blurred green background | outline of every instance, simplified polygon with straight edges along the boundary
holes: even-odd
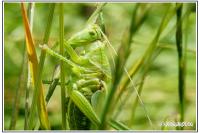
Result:
[[[164,49],[161,53],[155,60],[146,78],[141,97],[153,122],[155,129],[159,130],[162,128],[158,125],[167,117],[169,121],[174,121],[174,117],[178,112],[178,78],[177,56],[175,36],[175,31],[176,16],[174,16],[170,23],[163,33],[163,37],[159,40],[159,44],[166,44],[174,49]],[[4,130],[8,129],[10,124],[13,104],[16,90],[19,86],[19,78],[22,66],[24,43],[24,32],[22,20],[20,4],[18,3],[4,3]],[[193,50],[187,53],[187,63],[185,100],[186,104],[185,109],[185,122],[193,122],[193,127],[185,127],[185,129],[192,130],[196,130],[196,49],[196,14],[195,10],[196,6],[194,2],[193,4],[184,4],[193,7],[193,12],[188,17],[188,23],[182,31],[187,34],[188,37],[187,41],[188,49]],[[136,3],[108,3],[103,10],[103,14],[105,21],[107,35],[112,45],[117,49],[121,41],[123,33],[129,27],[132,12],[135,7]],[[166,10],[168,4],[156,3],[152,3],[150,8],[148,17],[140,29],[133,38],[133,43],[131,47],[132,52],[128,61],[128,66],[134,62],[137,57],[141,56],[155,34]],[[78,32],[84,27],[85,23],[95,8],[96,4],[94,3],[64,3],[65,33],[66,40],[74,33]],[[36,3],[35,8],[33,31],[33,36],[37,51],[38,57],[40,50],[38,46],[42,41],[48,12],[48,3]],[[61,114],[60,91],[58,86],[56,91],[47,107],[49,112],[52,129],[59,129],[61,125]],[[149,124],[142,107],[139,105],[136,111],[135,122],[130,126],[134,130],[145,130],[152,129]],[[129,99],[124,106],[123,109],[118,117],[119,120],[126,124],[126,122],[130,119],[131,107],[135,94],[133,91]],[[56,7],[49,44],[52,47],[59,38],[58,10]],[[16,129],[23,129],[24,125],[24,121],[25,91],[23,90],[20,97],[19,116],[17,120]],[[55,64],[59,62],[56,59],[48,56],[45,65],[45,69],[43,75],[43,79],[47,80],[51,79]],[[169,129],[174,130],[173,126],[168,128]],[[173,3],[169,6],[175,6]],[[185,20],[183,23],[186,24]]]

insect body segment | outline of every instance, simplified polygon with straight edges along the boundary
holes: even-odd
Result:
[[[71,37],[69,40],[65,41],[65,46],[67,54],[70,58],[64,57],[56,53],[43,44],[42,48],[46,50],[48,53],[57,58],[64,61],[67,65],[69,70],[67,74],[68,79],[68,83],[67,88],[71,88],[68,90],[76,90],[80,92],[79,95],[83,95],[88,101],[91,105],[91,98],[93,94],[97,91],[101,91],[106,93],[106,89],[111,79],[111,72],[108,59],[105,53],[105,43],[101,41],[103,37],[101,30],[97,24],[93,24]],[[82,108],[80,108],[78,104],[72,99],[74,98],[70,96],[70,92],[68,92],[69,97],[68,98],[67,107],[68,119],[70,128],[76,130],[81,129],[81,130],[85,129],[89,129],[92,119],[89,120]],[[76,48],[80,48],[85,51],[85,54],[80,55],[80,54],[76,52]]]

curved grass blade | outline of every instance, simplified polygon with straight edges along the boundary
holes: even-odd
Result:
[[[29,95],[32,85],[30,69],[28,66],[28,58],[27,54],[25,55],[26,59],[26,65],[27,69],[26,67],[27,75],[26,74],[27,78],[27,81],[25,93],[25,116],[24,125],[24,129],[27,130],[28,128],[28,118],[30,106],[30,93]],[[28,11],[30,26],[31,33],[32,33],[33,27],[33,19],[34,15],[35,3],[29,3],[28,7]]]
[[[120,89],[125,89],[129,82],[133,86],[134,84],[131,78],[139,69],[142,64],[151,58],[151,56],[157,45],[156,45],[159,40],[160,35],[165,28],[168,24],[172,17],[174,16],[175,12],[174,8],[171,7],[170,9],[168,6],[168,11],[167,9],[160,25],[156,34],[154,38],[150,44],[142,58],[141,58],[136,62],[136,66],[135,63],[129,72],[128,72],[125,67],[124,70],[126,74],[125,80],[123,80],[122,85],[121,87],[120,85]],[[110,95],[112,98],[113,94],[111,95],[111,93],[115,93],[116,87],[118,87],[117,83],[114,82],[112,88],[112,89],[109,96],[108,95],[107,101],[105,107],[105,109],[102,114],[102,120],[101,118],[102,123],[100,127],[100,129],[104,128],[105,125],[106,115],[108,111],[107,107],[108,108],[109,107],[111,99],[110,98],[109,99]],[[136,88],[134,87],[133,87],[136,93],[138,98],[139,98],[140,103],[142,106],[145,112],[146,117],[147,117],[150,124],[153,128],[153,126],[152,122],[148,114],[143,102],[142,101]]]
[[[175,10],[171,9],[172,10],[168,9],[165,14],[159,28],[158,29],[158,30],[154,38],[150,44],[142,58],[141,58],[136,62],[137,63],[132,66],[128,73],[126,70],[127,76],[126,78],[125,76],[125,81],[124,79],[120,87],[121,90],[119,91],[123,91],[123,88],[124,90],[130,81],[132,85],[133,83],[131,77],[133,77],[135,74],[143,64],[146,64],[152,57],[152,55],[155,50],[157,45],[156,45],[162,32],[165,28],[172,17],[175,13]],[[136,89],[135,89],[140,103],[142,106],[148,119],[151,126],[152,126],[152,124],[151,120],[147,114],[147,111],[139,95],[139,94]]]
[[[16,129],[15,128],[18,115],[19,105],[20,100],[22,91],[22,89],[25,89],[26,93],[27,91],[26,85],[27,79],[26,80],[27,74],[26,76],[27,72],[27,54],[25,50],[26,50],[26,45],[24,41],[23,54],[24,56],[23,57],[22,66],[20,72],[19,81],[19,85],[17,89],[16,88],[15,98],[13,106],[13,110],[12,114],[11,121],[9,129],[12,130]],[[27,11],[28,13],[30,24],[31,30],[32,32],[32,26],[34,11],[34,3],[29,3]],[[25,118],[24,127],[28,126],[27,125],[28,111],[28,106],[26,106],[25,109]]]
[[[114,120],[110,120],[109,123],[109,125],[115,129],[120,130],[131,130],[131,129],[127,127],[127,126],[120,122]]]
[[[159,40],[160,36],[167,25],[172,17],[174,16],[175,12],[175,10],[173,9],[168,9],[166,12],[160,25],[155,36],[148,47],[143,56],[136,61],[137,62],[133,64],[130,68],[128,72],[131,77],[133,77],[138,71],[144,63],[150,59],[153,53],[157,46],[157,44]],[[120,92],[122,92],[126,87],[129,83],[130,82],[128,77],[126,77],[128,76],[124,77],[121,83],[120,88]]]
[[[44,51],[41,53],[39,65],[37,58],[34,45],[32,38],[28,21],[27,16],[27,12],[26,14],[25,8],[23,3],[21,3],[23,20],[25,28],[26,34],[27,48],[28,58],[29,56],[30,68],[32,73],[33,81],[35,88],[32,102],[30,112],[28,123],[29,129],[33,129],[35,125],[34,122],[35,122],[34,119],[36,108],[36,103],[38,107],[38,113],[42,129],[50,129],[47,112],[45,104],[43,91],[43,86],[41,80],[42,67],[44,63],[45,55]],[[52,15],[54,10],[55,5],[53,3],[50,10],[50,13],[52,10]],[[46,31],[48,31],[49,33],[50,28],[48,27]],[[48,40],[48,36],[47,34],[47,39],[43,39],[46,41]],[[51,21],[50,24],[51,26]],[[48,24],[47,26],[49,26]]]
[[[102,8],[108,3],[102,3],[98,4],[98,5],[96,9],[90,17],[87,22],[86,25],[94,24],[96,21],[100,12],[102,11]]]
[[[117,73],[116,77],[121,77],[123,72],[123,68],[130,53],[130,48],[132,41],[133,36],[139,29],[142,25],[146,18],[147,18],[149,9],[150,9],[150,5],[148,4],[137,4],[134,10],[133,11],[132,15],[131,24],[128,32],[128,29],[126,34],[122,36],[125,36],[122,41],[121,45],[118,51],[119,55],[116,61],[117,67],[117,68],[121,68],[121,70],[117,70],[118,75]],[[119,98],[123,91],[120,91],[118,96]],[[139,66],[142,63],[138,63]]]
[[[34,45],[31,34],[28,20],[27,15],[24,4],[22,3],[21,2],[22,12],[23,20],[25,29],[26,37],[26,42],[27,50],[29,61],[30,69],[32,74],[34,86],[36,83],[36,75],[38,70],[38,64],[37,57]],[[44,102],[42,98],[43,94],[43,87],[41,83],[40,89],[40,93],[38,98],[36,98],[38,102],[38,113],[40,117],[41,124],[45,127],[47,127],[49,126],[48,123],[47,113]],[[32,129],[33,127],[33,120],[31,120],[29,119],[28,123],[29,129]],[[35,110],[35,107],[31,109]],[[32,110],[31,111],[32,113]]]
[[[115,69],[113,73],[114,76],[112,88],[109,93],[108,97],[106,101],[104,109],[102,113],[101,120],[102,122],[99,128],[102,129],[104,128],[107,115],[109,111],[110,105],[112,105],[112,99],[116,90],[118,87],[119,82],[122,74],[125,70],[126,73],[126,69],[124,66],[126,62],[126,60],[129,55],[129,50],[131,43],[133,34],[136,32],[144,21],[146,17],[148,9],[147,7],[145,11],[144,9],[143,15],[135,15],[137,14],[137,10],[139,5],[136,5],[136,9],[133,12],[130,28],[130,30],[126,32],[125,33],[125,37],[122,41],[122,43],[118,53],[120,54],[118,55],[117,53],[110,43],[109,42],[106,36],[102,33],[105,39],[108,43],[109,45],[107,46],[111,47],[112,51],[113,51],[117,58],[116,59],[116,67],[114,62]],[[137,18],[139,23],[135,23],[135,19]],[[117,68],[119,69],[116,69]]]

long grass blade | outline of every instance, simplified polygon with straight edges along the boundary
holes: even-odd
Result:
[[[149,4],[137,4],[134,10],[133,11],[132,15],[131,24],[129,30],[126,30],[125,35],[124,33],[123,38],[121,44],[121,45],[118,51],[119,55],[116,60],[116,66],[117,69],[115,73],[116,73],[115,77],[122,77],[122,75],[124,71],[123,69],[125,65],[127,59],[128,59],[130,52],[130,47],[132,43],[132,40],[133,36],[139,29],[140,28],[147,17],[149,8],[150,8]],[[123,91],[119,91],[117,98],[117,102],[123,93]]]
[[[115,129],[120,130],[132,130],[129,128],[124,124],[120,122],[114,120],[110,120],[109,123],[109,125]]]
[[[176,6],[177,6],[176,11],[177,19],[176,36],[176,42],[178,57],[178,70],[179,68],[178,77],[178,81],[179,103],[180,118],[180,122],[183,122],[184,120],[184,98],[185,82],[185,73],[184,66],[185,62],[184,64],[183,49],[182,37],[183,39],[182,23],[181,19],[182,13],[182,5],[183,7],[182,3],[177,3]],[[180,128],[183,129],[183,128],[184,127]]]
[[[26,67],[25,69],[26,65],[25,67],[26,63],[25,65],[26,61],[25,62],[26,58],[25,60],[26,57],[25,54],[23,54],[24,56],[23,55],[23,60],[21,66],[22,66],[20,72],[18,84],[19,84],[16,89],[15,94],[15,96],[13,100],[12,114],[11,119],[9,130],[14,130],[16,126],[18,116],[19,108],[20,100],[22,92],[22,89],[25,88],[25,81],[26,83],[25,79],[26,81],[25,76],[26,74],[25,73],[26,69],[25,71]],[[26,53],[24,52],[25,50],[25,48],[22,49],[24,49],[23,53]]]
[[[27,70],[26,69],[27,76],[26,74],[27,78],[27,81],[25,93],[25,113],[24,128],[25,130],[28,129],[28,116],[30,105],[29,106],[30,102],[30,97],[29,93],[31,88],[31,77],[30,79],[31,75],[30,70],[28,66],[28,57],[26,53],[25,52],[24,58],[25,56],[25,64],[24,64]],[[32,33],[33,27],[33,21],[34,13],[35,3],[29,3],[28,10],[29,19],[30,25],[30,29]]]
[[[136,61],[137,62],[133,64],[130,68],[128,72],[131,77],[132,77],[138,72],[142,65],[143,64],[148,60],[150,59],[152,54],[156,47],[159,40],[159,38],[165,28],[169,22],[170,20],[173,16],[175,12],[173,9],[168,9],[170,10],[167,10],[159,27],[157,32],[155,36],[148,47],[143,56]],[[128,77],[126,77],[128,76],[124,77],[121,84],[120,85],[120,92],[121,92],[126,88],[130,81]]]
[[[99,20],[99,26],[100,26],[102,31],[103,31],[104,34],[106,34],[105,26],[105,22],[103,17],[103,13],[102,10],[99,14],[99,18],[98,16]]]
[[[14,100],[13,109],[11,120],[10,126],[9,128],[10,130],[14,130],[16,125],[18,115],[19,105],[20,100],[22,92],[21,93],[22,89],[26,89],[24,90],[27,91],[26,86],[27,78],[26,80],[27,66],[27,55],[25,51],[26,49],[25,50],[26,46],[24,41],[23,56],[23,58],[22,65],[19,78],[19,85],[17,89],[16,90],[15,96]],[[28,17],[29,15],[29,20],[31,24],[30,25],[32,31],[32,23],[31,23],[33,19],[33,12],[31,12],[31,10],[34,5],[32,6],[32,4],[33,3],[29,3],[29,6],[27,10],[29,14]],[[27,113],[26,112],[28,111],[26,107],[25,108],[25,123],[24,125],[26,126]]]
[[[61,86],[61,83],[59,83],[60,75],[60,68],[61,67],[57,66],[54,71],[52,81],[47,83],[50,84],[49,89],[48,91],[45,99],[47,103],[48,103],[50,99],[53,94],[54,90],[55,90],[56,86],[60,84]]]
[[[26,43],[28,56],[30,64],[30,68],[32,75],[33,83],[35,88],[33,96],[32,104],[31,105],[29,118],[28,123],[29,129],[33,129],[35,125],[34,122],[34,118],[36,110],[36,103],[37,105],[39,118],[42,130],[43,129],[50,129],[49,121],[48,120],[48,116],[45,104],[44,97],[44,89],[41,80],[41,72],[39,71],[43,70],[39,67],[41,66],[38,62],[36,53],[32,37],[30,30],[29,23],[27,17],[27,15],[24,4],[22,3],[21,2],[23,20],[25,29],[26,37]],[[41,60],[40,61],[41,63]]]
[[[120,47],[118,53],[120,54],[118,55],[117,53],[110,43],[109,45],[114,52],[116,56],[116,62],[115,69],[113,73],[114,74],[113,83],[112,89],[110,91],[107,99],[106,102],[104,109],[102,113],[101,121],[102,121],[100,128],[100,129],[104,128],[107,115],[109,111],[110,107],[112,104],[112,100],[118,86],[118,84],[120,80],[121,76],[124,71],[124,66],[129,55],[130,51],[129,51],[131,44],[132,38],[134,34],[139,28],[141,26],[145,19],[147,14],[147,9],[149,8],[144,9],[142,14],[137,14],[137,10],[140,5],[138,4],[137,4],[135,9],[133,12],[133,13],[130,26],[130,30],[124,34],[124,39],[123,39]],[[135,19],[139,20],[135,23]]]
[[[57,4],[53,3],[49,5],[49,10],[46,26],[44,34],[43,41],[41,45],[47,44],[49,39],[51,29],[52,25],[53,18],[54,14],[55,6]],[[41,81],[42,80],[41,77],[42,79],[42,74],[44,66],[45,59],[46,55],[46,51],[42,50],[41,51],[39,63],[39,68],[38,68],[39,70],[37,79],[39,80],[37,81]],[[43,128],[41,124],[40,126],[42,128]],[[38,83],[40,82],[36,82]],[[38,84],[37,85],[38,87]]]
[[[99,3],[96,9],[90,17],[87,22],[86,25],[94,24],[96,21],[100,12],[102,11],[102,8],[108,3]]]
[[[141,77],[142,83],[139,85],[138,90],[138,94],[141,96],[142,91],[145,79],[148,73],[149,69],[153,62],[159,54],[160,54],[161,50],[162,49],[158,48],[156,50],[155,48],[154,54],[153,52],[152,58],[149,59],[146,64],[142,66],[142,70],[143,70]],[[138,104],[140,101],[139,102],[139,97],[136,97],[136,98],[133,105],[132,106],[132,111],[129,123],[130,126],[134,121],[135,117],[135,113],[138,106]]]
[[[16,89],[15,96],[13,104],[12,114],[11,121],[10,125],[9,130],[14,130],[16,126],[18,115],[19,110],[20,98],[21,98],[23,89],[26,87],[26,72],[25,74],[26,70],[26,56],[24,53],[23,56],[24,54],[23,58],[20,76],[19,77],[19,85]]]
[[[60,70],[61,86],[61,100],[62,116],[62,129],[65,130],[66,130],[67,126],[66,128],[67,121],[66,123],[66,114],[65,99],[66,95],[65,97],[66,93],[65,95],[66,91],[65,93],[65,72],[64,63],[62,60],[60,63],[61,70]],[[60,54],[64,56],[64,10],[63,5],[61,2],[59,5],[59,21],[60,29],[59,33],[60,39]]]
[[[133,65],[133,69],[130,69],[132,70],[128,72],[125,67],[124,70],[127,76],[126,76],[124,81],[123,79],[122,86],[120,86],[120,89],[125,89],[129,82],[130,82],[134,89],[136,93],[140,103],[144,110],[146,116],[148,120],[150,125],[151,125],[152,128],[153,126],[152,122],[147,112],[147,109],[146,109],[142,100],[137,90],[134,86],[134,84],[131,78],[139,69],[140,67],[145,61],[150,59],[152,54],[156,47],[156,45],[159,39],[160,35],[167,25],[170,20],[174,14],[174,10],[172,8],[171,10],[167,10],[160,25],[160,27],[159,27],[157,32],[154,38],[147,49],[147,50],[144,55],[144,56],[137,61],[136,64]],[[116,85],[115,87],[117,87]]]

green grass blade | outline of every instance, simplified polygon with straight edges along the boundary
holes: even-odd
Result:
[[[114,75],[113,81],[113,85],[111,91],[110,91],[107,99],[106,102],[104,109],[102,113],[101,119],[102,123],[99,129],[104,128],[107,115],[109,111],[109,109],[112,104],[112,100],[121,77],[124,71],[124,66],[129,55],[130,51],[129,51],[130,49],[132,38],[134,34],[140,27],[144,21],[146,17],[148,9],[149,8],[145,8],[141,14],[139,14],[137,13],[138,7],[141,5],[137,4],[135,9],[133,10],[131,22],[130,26],[130,30],[128,30],[124,33],[124,37],[121,43],[121,45],[118,51],[119,54],[116,59],[115,64],[115,69],[113,73]],[[135,21],[136,19],[138,23],[135,23]]]
[[[123,36],[123,38],[119,49],[118,52],[119,53],[116,60],[116,67],[117,69],[115,73],[116,74],[115,76],[117,79],[122,76],[123,71],[124,73],[124,68],[126,61],[127,60],[130,53],[130,49],[132,42],[133,35],[137,32],[142,25],[145,20],[147,17],[149,8],[149,4],[136,4],[136,6],[133,11],[131,21],[129,30],[126,30]]]
[[[149,46],[142,57],[137,60],[135,64],[133,64],[133,65],[129,71],[128,74],[131,76],[127,76],[125,77],[120,85],[120,92],[119,94],[123,92],[123,91],[131,81],[130,82],[130,77],[133,77],[136,73],[136,71],[137,73],[139,69],[140,71],[141,66],[144,65],[148,64],[149,60],[151,59],[154,52],[157,46],[157,44],[159,40],[160,36],[167,25],[175,13],[175,12],[172,7],[172,9],[170,9],[166,10],[166,12],[159,27],[157,32],[155,36],[151,42]],[[152,125],[152,123],[148,115],[147,116],[147,111],[142,101],[141,102],[141,98],[139,97],[139,93],[137,93],[137,96],[139,99],[140,103],[144,109],[146,115],[149,121],[150,125]]]
[[[175,13],[174,9],[168,9],[165,14],[161,23],[155,36],[148,47],[143,56],[136,61],[137,62],[133,64],[130,68],[128,72],[131,77],[133,77],[138,71],[142,65],[143,64],[148,60],[152,57],[151,56],[153,53],[156,47],[159,40],[160,36],[174,14]],[[122,83],[120,85],[120,92],[121,92],[126,88],[129,83],[130,82],[128,77],[126,77],[128,76],[124,77]]]
[[[24,41],[23,55],[23,59],[20,72],[19,81],[19,86],[17,87],[14,100],[13,109],[11,120],[10,126],[9,128],[10,130],[14,130],[15,128],[18,116],[19,108],[19,104],[22,92],[21,93],[22,89],[23,89],[27,90],[26,86],[27,78],[26,80],[27,74],[26,76],[27,72],[27,53],[25,52],[26,50],[25,43]],[[29,3],[27,11],[28,12],[28,16],[30,24],[30,29],[32,32],[32,26],[34,11],[34,4],[30,3]],[[24,125],[27,125],[27,114],[26,112],[28,112],[28,108],[25,108],[25,122]]]
[[[86,25],[93,24],[95,23],[97,19],[99,14],[102,10],[102,8],[107,4],[105,3],[101,3],[100,5],[99,3],[96,9],[90,17],[87,22]]]
[[[44,35],[42,45],[45,44],[49,43],[48,42],[51,30],[53,18],[54,15],[55,3],[51,3],[53,4],[49,4],[49,11],[47,21]],[[41,82],[42,82],[42,74],[44,66],[44,64],[46,56],[46,52],[43,50],[42,50],[40,55],[38,68],[39,72],[38,70],[38,75],[37,77],[38,81],[36,85],[37,88],[38,83]],[[45,129],[50,129],[50,124],[48,124]],[[39,126],[43,129],[44,128],[43,125],[41,125]],[[43,97],[44,99],[44,96]],[[45,106],[45,103],[44,104]]]
[[[52,83],[51,81],[50,84],[49,89],[45,99],[46,103],[48,103],[55,90],[55,89],[59,82],[59,78],[55,78],[57,79],[53,79]]]
[[[135,118],[135,113],[139,102],[139,98],[137,96],[132,106],[131,112],[132,110],[130,120],[129,119],[129,124],[130,126],[133,122]],[[144,83],[146,75],[145,74],[142,76],[142,80],[143,82],[139,85],[138,90],[139,95],[141,96],[141,94]]]
[[[154,54],[153,52],[152,58],[147,61],[147,63],[144,63],[146,64],[142,66],[142,70],[141,74],[142,72],[141,77],[141,81],[142,81],[138,88],[138,93],[141,97],[142,89],[143,91],[143,86],[145,82],[145,79],[147,75],[151,65],[152,65],[153,62],[159,54],[160,54],[161,50],[162,49],[159,48],[155,49]],[[129,123],[130,126],[132,122],[133,123],[135,118],[135,114],[139,101],[139,97],[136,97],[135,101],[134,99],[134,104],[132,106],[132,111]]]
[[[122,77],[123,71],[124,73],[124,68],[126,61],[128,58],[131,51],[130,50],[131,45],[132,43],[132,39],[134,35],[140,28],[147,17],[148,15],[148,11],[150,7],[149,4],[137,4],[134,10],[133,10],[131,22],[129,30],[126,30],[125,35],[124,33],[123,38],[120,47],[118,51],[119,55],[116,60],[116,68],[118,68],[115,73],[116,73],[115,77]],[[123,93],[123,91],[119,91],[116,101],[120,100],[119,99]],[[140,63],[139,61],[138,66]]]
[[[190,14],[192,10],[192,7],[187,7],[189,8],[185,11],[187,12],[183,12],[184,14],[182,16],[180,21],[182,21],[182,22],[186,21],[187,18]],[[168,35],[169,35],[176,30],[177,23],[176,23],[172,26],[171,30],[170,30],[161,36],[164,37]],[[186,29],[187,29],[187,28],[186,27]]]
[[[45,99],[47,103],[48,103],[50,99],[53,94],[56,87],[59,83],[60,73],[60,68],[61,67],[57,66],[54,71],[53,75],[52,82],[49,82],[50,86],[49,85],[49,90],[48,91]]]
[[[60,70],[61,86],[61,100],[62,116],[62,129],[65,130],[67,129],[66,115],[65,100],[66,95],[65,88],[65,72],[64,63],[62,60],[60,63]],[[59,37],[60,41],[60,53],[63,57],[64,55],[64,10],[63,3],[60,3],[59,6],[59,29],[60,27],[59,35],[60,39]]]
[[[113,118],[113,119],[117,119],[120,114],[121,112],[122,114],[122,111],[125,105],[126,105],[126,101],[129,101],[130,98],[132,98],[131,95],[134,91],[134,89],[130,89],[131,87],[126,88],[128,89],[128,93],[127,91],[126,95],[122,95],[123,97],[123,99],[119,100],[121,101],[117,103],[119,103],[119,105],[116,110],[117,110],[114,115]],[[143,83],[143,81],[136,83],[134,87],[138,88],[138,86],[141,86],[139,85]]]
[[[27,87],[25,86],[26,82],[26,73],[27,67],[26,63],[27,64],[26,60],[27,60],[25,49],[25,47],[22,49],[24,49],[23,52],[23,60],[21,64],[21,68],[19,78],[18,85],[16,89],[15,96],[13,102],[12,112],[11,121],[10,125],[9,130],[15,130],[16,125],[18,116],[19,109],[20,99],[21,98],[23,89],[24,89]]]
[[[37,78],[36,78],[38,70],[38,62],[35,48],[31,32],[28,19],[26,10],[25,9],[24,3],[21,3],[22,18],[23,18],[25,32],[26,40],[27,51],[28,55],[30,71],[32,72],[32,80],[35,86],[36,86]],[[40,89],[40,95],[36,95],[35,93],[35,98],[37,100],[33,102],[38,103],[38,111],[40,119],[42,124],[44,125],[46,124],[45,121],[47,118],[46,112],[43,100],[42,101],[43,91],[43,86],[39,86],[41,87],[37,90],[36,88],[34,91],[34,92],[38,91],[39,93],[39,90]],[[30,113],[35,111],[35,106],[31,106],[33,110],[30,110]],[[28,125],[30,123],[33,125],[31,122],[33,122],[33,119],[32,121],[28,121]],[[43,113],[42,116],[39,112],[42,111],[41,113]],[[37,96],[39,97],[36,97]],[[33,113],[32,114],[33,116]],[[41,118],[42,117],[44,118]]]
[[[177,44],[171,44],[159,43],[158,47],[163,49],[176,50],[177,50],[176,46],[175,45]],[[185,52],[183,53],[189,53],[195,56],[196,56],[196,50],[188,48],[184,48]]]
[[[34,77],[33,75],[35,89],[34,91],[33,98],[31,106],[29,118],[28,123],[29,129],[33,129],[35,125],[34,121],[35,119],[36,107],[36,103],[38,107],[38,113],[40,120],[42,130],[43,129],[50,129],[49,120],[48,122],[48,117],[45,105],[43,90],[43,86],[41,80],[42,71],[44,63],[45,57],[45,51],[42,51],[41,53],[39,65],[37,59],[36,54],[34,54],[34,57],[30,56],[28,57],[30,58],[34,58],[29,60],[33,62],[32,65],[33,71]],[[34,51],[35,47],[34,49],[33,41],[31,35],[28,31],[29,31],[28,28],[29,27],[26,21],[26,19],[24,19],[25,25],[26,31],[27,31],[28,47],[29,52],[30,52]],[[50,9],[50,13],[52,13],[53,15],[55,5],[53,4],[51,4]],[[50,32],[50,27],[47,27],[48,31],[47,29],[46,31]],[[26,14],[24,10],[23,11],[24,15],[26,18]],[[51,23],[52,22],[47,21],[47,23]],[[43,42],[43,44],[46,43],[48,42]],[[53,16],[51,15],[50,15],[51,17]],[[48,25],[50,26],[52,24]],[[53,19],[48,19],[51,20]],[[48,40],[47,38],[46,40]]]
[[[109,123],[110,126],[117,130],[131,130],[131,129],[127,127],[127,126],[120,122],[114,120],[110,120]]]
[[[42,80],[43,85],[44,84],[49,84],[47,85],[51,84],[50,85],[54,82],[51,80]],[[68,85],[69,83],[69,81],[67,81],[66,80],[65,85]],[[61,82],[58,82],[57,85],[61,85]]]
[[[99,20],[99,24],[101,28],[101,29],[105,35],[106,33],[105,26],[105,22],[103,17],[103,13],[102,10],[99,14],[99,18],[98,16]]]
[[[183,7],[182,3],[177,3],[176,6],[177,6],[176,11],[177,19],[176,36],[176,41],[178,57],[178,70],[179,68],[178,77],[178,84],[179,100],[179,104],[180,118],[180,122],[183,122],[184,120],[184,98],[185,82],[185,73],[184,66],[185,62],[184,64],[183,50],[182,37],[183,39],[182,23],[181,19],[182,13],[182,5]],[[183,127],[180,128],[183,129]]]

